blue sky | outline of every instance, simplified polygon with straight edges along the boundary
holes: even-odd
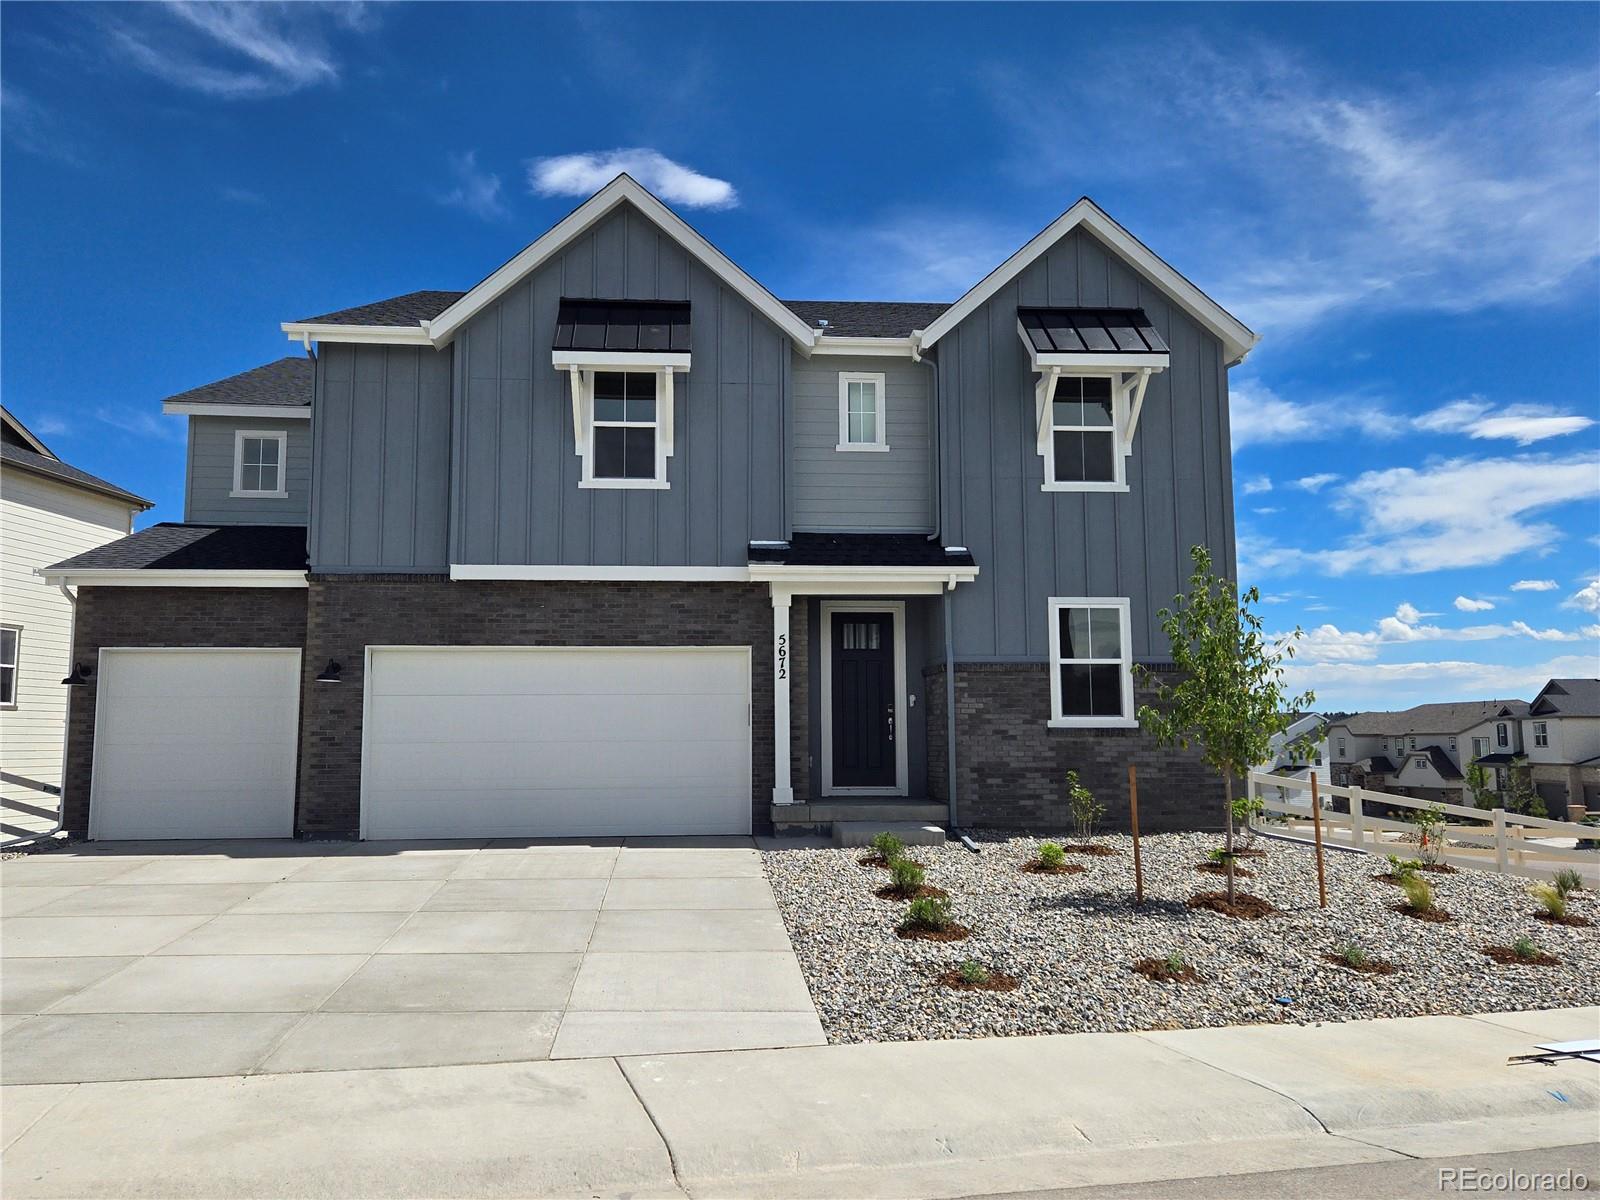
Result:
[[[1595,674],[1600,656],[1600,172],[1600,11],[1591,5],[901,6],[4,6],[1,41],[4,400],[69,460],[158,500],[147,520],[181,519],[182,421],[159,414],[159,398],[288,353],[278,322],[419,288],[466,288],[552,223],[621,163],[782,297],[951,300],[1085,192],[1265,337],[1231,379],[1242,581],[1260,585],[1270,627],[1307,629],[1294,674],[1327,707],[1394,707],[1430,699],[1531,695],[1548,674]]]

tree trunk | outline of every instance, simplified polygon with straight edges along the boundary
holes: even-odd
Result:
[[[1233,779],[1230,771],[1225,773],[1226,814],[1225,821],[1226,836],[1225,840],[1227,891],[1228,902],[1231,906],[1235,901],[1234,823],[1232,806],[1233,792]]]

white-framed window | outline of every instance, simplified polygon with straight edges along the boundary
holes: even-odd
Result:
[[[673,451],[673,368],[633,369],[592,369],[570,365],[575,441],[582,465],[580,488],[668,489],[667,462]]]
[[[1048,425],[1041,443],[1044,456],[1044,491],[1125,490],[1125,457],[1119,432],[1124,423],[1121,411],[1126,400],[1110,376],[1062,375],[1055,379],[1051,402],[1045,415]]]
[[[1451,737],[1448,743],[1450,751],[1454,752],[1457,751],[1457,740],[1455,737]]]
[[[1503,748],[1509,746],[1509,737],[1508,726],[1505,722],[1496,724],[1496,737],[1498,746]]]
[[[1474,737],[1472,740],[1472,754],[1474,762],[1480,758],[1488,756],[1489,750],[1489,739],[1485,737]]]
[[[1346,746],[1346,740],[1342,738],[1337,739],[1338,756],[1341,760],[1346,758],[1347,753]]]
[[[1408,740],[1408,749],[1414,751],[1416,748],[1416,741],[1415,737],[1410,737]]]
[[[1427,757],[1419,756],[1414,759],[1414,766],[1417,768],[1425,768],[1429,765]]]
[[[17,707],[18,687],[18,673],[20,658],[20,642],[21,628],[14,626],[0,626],[0,708],[13,708]]]
[[[1548,747],[1548,730],[1546,722],[1533,722],[1534,746],[1540,748],[1544,748]]]
[[[885,375],[880,373],[839,372],[839,436],[838,451],[887,452]]]
[[[287,436],[286,431],[236,430],[235,441],[232,497],[281,499],[287,497],[285,471]]]
[[[1131,665],[1130,603],[1127,598],[1051,598],[1048,602],[1052,710],[1048,724],[1053,727],[1135,727]]]

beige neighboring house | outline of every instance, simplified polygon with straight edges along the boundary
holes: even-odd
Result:
[[[68,659],[73,607],[61,590],[39,577],[35,570],[130,534],[135,515],[152,507],[151,502],[63,462],[14,415],[0,407],[0,615],[0,842],[49,829],[56,824],[68,689],[61,684],[71,667]]]
[[[1332,780],[1337,785],[1350,784],[1427,800],[1470,804],[1464,777],[1466,769],[1475,760],[1492,767],[1506,766],[1522,752],[1522,721],[1530,706],[1522,700],[1490,700],[1466,702],[1425,704],[1397,712],[1363,712],[1331,722],[1326,732]],[[1505,783],[1500,772],[1492,769],[1490,783],[1497,792]]]
[[[1579,805],[1589,812],[1600,812],[1600,678],[1562,678],[1550,680],[1531,703],[1524,725],[1524,752],[1530,767],[1532,781],[1552,817],[1570,816]]]

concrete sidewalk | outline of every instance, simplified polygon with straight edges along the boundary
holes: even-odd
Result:
[[[1600,1127],[1600,1064],[1505,1065],[1537,1041],[1595,1036],[1600,1007],[1536,1013],[1165,1032],[799,1048],[470,1066],[6,1087],[2,1092],[7,1196],[631,1196],[943,1197],[1589,1144]]]

